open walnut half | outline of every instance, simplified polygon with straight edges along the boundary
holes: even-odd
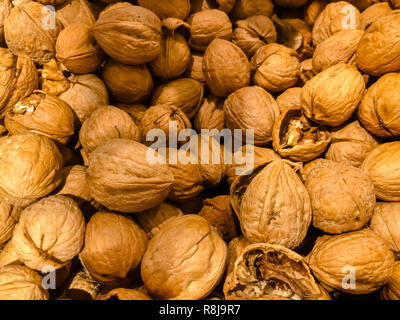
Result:
[[[294,161],[300,161],[307,162],[317,157],[323,153],[331,141],[331,134],[324,126],[314,123],[305,117],[301,107],[293,107],[283,111],[274,124],[273,133],[273,149],[280,154],[283,158],[287,158]]]
[[[302,256],[282,246],[263,243],[248,245],[241,253],[235,262],[233,272],[229,273],[224,284],[224,292],[226,299],[231,300],[247,299],[256,300],[305,300],[330,299],[324,293],[311,274],[310,270],[304,261]]]

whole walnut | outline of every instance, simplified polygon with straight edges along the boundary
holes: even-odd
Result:
[[[33,133],[26,133],[8,137],[0,142],[0,200],[18,206],[25,206],[46,195],[53,191],[61,182],[61,171],[63,164],[63,159],[61,154],[54,142],[44,136]]]
[[[102,80],[93,74],[88,74],[86,75],[72,76],[68,79],[70,87],[58,96],[67,103],[75,112],[80,121],[82,122],[89,117],[91,113],[99,107],[109,104],[109,99],[107,89]]]
[[[157,299],[171,299],[175,300],[188,299],[192,300],[206,298],[222,278],[226,267],[227,257],[227,247],[216,229],[208,224],[207,220],[197,215],[190,214],[170,219],[162,225],[159,231],[150,241],[141,263],[141,275],[145,286],[151,296]]]
[[[151,100],[151,104],[154,106],[158,105],[167,104],[173,105],[177,107],[184,112],[186,116],[190,119],[194,117],[200,107],[203,98],[204,88],[203,84],[193,79],[187,78],[181,78],[179,79],[173,80],[162,84],[154,90]]]
[[[400,164],[398,160],[400,156],[400,141],[391,142],[382,144],[374,148],[365,159],[362,165],[361,169],[368,174],[375,187],[375,191],[377,198],[386,201],[400,201]]]
[[[210,130],[215,129],[222,131],[225,127],[224,122],[224,112],[223,108],[224,100],[220,98],[210,95],[204,99],[200,107],[193,120],[193,126],[199,133],[202,129],[206,129]]]
[[[205,51],[207,47],[214,39],[218,38],[220,39],[231,40],[232,32],[232,25],[227,14],[223,11],[215,9],[211,9],[207,10],[204,10],[191,15],[187,21],[190,25],[190,35],[191,35],[189,43],[190,47],[196,50],[201,51]]]
[[[363,30],[355,30],[352,29],[348,30],[343,30],[338,32],[334,34],[317,45],[313,57],[313,69],[316,74],[332,66],[342,62],[345,63],[351,63],[353,59],[358,46],[358,44],[363,34]]]
[[[393,272],[388,282],[382,289],[380,293],[380,298],[383,300],[400,300],[400,261],[396,261],[393,268]],[[399,6],[400,8],[400,4],[399,2]]]
[[[93,26],[96,21],[94,14],[93,5],[95,3],[91,2],[90,3],[86,0],[68,0],[57,7],[56,11],[56,15],[57,19],[61,24],[64,29],[69,25],[73,23],[84,23],[89,26]]]
[[[246,166],[254,164],[254,168],[257,168],[259,165],[267,163],[275,159],[280,159],[280,157],[273,149],[262,147],[255,146],[250,144],[246,144],[233,151],[231,155],[231,161],[230,165],[226,160],[225,162],[226,174],[228,183],[231,185],[234,181],[236,177],[242,174],[246,174]],[[247,156],[252,160],[248,161]],[[246,163],[246,159],[249,163]]]
[[[192,52],[188,66],[186,71],[184,74],[185,77],[191,78],[198,81],[202,83],[205,83],[205,79],[203,69],[203,55],[202,53]]]
[[[360,16],[361,25],[363,29],[367,29],[371,24],[379,18],[385,16],[389,15],[393,11],[389,3],[387,2],[379,2],[372,5],[363,11]]]
[[[293,167],[293,164],[284,160],[273,160],[249,181],[244,178],[242,182],[231,185],[231,198],[233,194],[239,199],[240,207],[236,212],[238,216],[243,234],[250,242],[254,243],[263,242],[282,245],[290,249],[294,249],[300,245],[305,237],[311,221],[312,215],[310,199],[307,191]]]
[[[187,69],[190,63],[191,55],[189,46],[184,36],[185,29],[190,29],[190,25],[182,21],[175,18],[168,18],[162,21],[162,31],[161,54],[149,63],[149,67],[153,75],[165,79],[177,78],[183,74]]]
[[[371,218],[373,213],[376,201],[374,187],[368,176],[360,169],[354,167],[344,162],[324,161],[314,167],[307,177],[305,186],[310,196],[313,214],[313,226],[327,233],[334,234],[339,234],[345,232],[354,231],[363,228]]]
[[[274,11],[274,4],[272,0],[236,0],[232,13],[234,20],[245,19],[251,16],[258,15],[263,15],[268,17],[272,15]]]
[[[190,12],[191,8],[191,4],[190,0],[166,0],[162,1],[156,0],[138,0],[138,4],[143,7],[149,9],[158,15],[162,19],[166,18],[171,17],[177,18],[182,20],[186,20]]]
[[[22,265],[8,265],[0,268],[0,300],[49,300],[49,293],[43,288],[42,281],[42,277],[36,272]]]
[[[400,120],[398,117],[400,98],[398,94],[398,90],[400,83],[400,74],[396,73],[388,73],[381,77],[369,87],[358,109],[358,117],[363,126],[371,133],[380,137],[391,137],[400,135]]]
[[[208,86],[209,86],[213,95],[220,97],[225,97],[234,91],[238,89],[249,85],[250,81],[250,64],[244,52],[237,46],[227,40],[219,39],[215,39],[209,45],[204,55],[203,62],[204,77]]]
[[[212,198],[206,199],[202,208],[198,214],[204,218],[212,225],[218,229],[222,236],[227,243],[238,235],[238,227],[236,224],[235,215],[231,207],[230,202],[230,195],[222,195]]]
[[[110,57],[122,63],[135,65],[149,62],[158,56],[161,51],[161,21],[153,12],[148,9],[125,2],[120,2],[107,7],[101,13],[92,30],[97,42]]]
[[[0,81],[0,115],[2,116],[20,100],[30,95],[38,87],[39,79],[37,70],[32,60],[27,56],[22,54],[20,55],[14,55],[8,50],[0,47],[0,69],[3,75]]]
[[[344,30],[353,29],[361,29],[360,17],[360,13],[358,9],[354,6],[348,2],[344,1],[340,1],[333,3],[329,3],[324,9],[318,16],[315,21],[312,32],[312,38],[315,46],[317,45],[337,32]]]
[[[75,114],[71,107],[60,98],[42,91],[34,91],[31,95],[21,100],[12,108],[6,113],[5,119],[5,123],[9,133],[13,135],[30,132],[36,133],[45,136],[66,145],[74,133],[76,119]]]
[[[6,203],[0,203],[0,246],[1,246],[7,242],[11,237],[16,223],[17,223],[21,213],[21,208],[15,207]]]
[[[139,142],[141,136],[139,128],[136,125],[134,121],[125,111],[113,106],[103,106],[95,110],[83,123],[79,133],[79,140],[83,148],[90,152],[99,146],[110,140],[119,138],[126,139],[130,139]]]
[[[110,58],[102,69],[102,77],[111,95],[120,102],[131,104],[138,103],[149,97],[153,89],[153,80],[146,64],[136,65],[130,65],[124,64]]]
[[[311,0],[305,5],[303,11],[304,15],[304,19],[309,25],[313,26],[316,20],[319,15],[324,9],[328,3],[328,1],[326,0]]]
[[[167,202],[163,202],[158,206],[149,210],[136,214],[135,217],[138,222],[140,226],[147,234],[150,239],[159,231],[163,223],[165,223],[168,219],[179,216],[184,216],[181,210],[175,206]]]
[[[55,46],[57,37],[62,27],[52,11],[45,6],[35,1],[32,1],[12,8],[10,15],[6,19],[4,23],[4,32],[5,40],[10,51],[16,54],[26,54],[36,63],[43,65],[55,56]]]
[[[199,165],[197,162],[197,158],[188,151],[174,148],[157,149],[160,154],[164,154],[170,169],[174,177],[174,184],[172,185],[172,189],[168,197],[169,200],[176,201],[190,199],[200,194],[204,190],[202,177]]]
[[[258,49],[266,44],[271,43],[277,42],[277,32],[274,24],[271,19],[265,16],[260,15],[256,15],[243,20],[236,21],[236,27],[232,35],[232,42],[241,48],[246,54],[250,58],[255,54]]]
[[[90,34],[90,27],[84,23],[73,23],[64,28],[57,37],[56,46],[56,58],[70,71],[77,74],[85,74],[93,72],[99,68],[105,58],[105,54],[98,44],[96,42],[92,34]]]
[[[276,100],[277,103],[281,113],[290,108],[295,107],[301,106],[301,104],[302,88],[298,87],[293,87],[286,90],[277,97]]]
[[[251,69],[253,73],[253,80],[255,84],[262,87],[271,92],[281,92],[295,85],[299,79],[300,69],[300,65],[299,56],[296,51],[292,49],[279,44],[272,43],[259,48],[252,58],[251,61]]]
[[[373,76],[380,76],[386,73],[400,70],[400,41],[397,36],[400,29],[400,12],[396,11],[375,21],[367,28],[360,41],[356,54],[356,59],[357,67],[363,72]]]
[[[244,137],[246,134],[246,130],[254,130],[254,144],[259,145],[264,145],[272,140],[272,130],[275,122],[279,115],[279,108],[274,98],[269,93],[259,86],[253,86],[239,89],[229,95],[224,104],[225,126],[230,129],[242,129]]]
[[[360,103],[365,91],[365,83],[361,74],[355,66],[347,64],[337,64],[321,72],[306,83],[302,91],[302,104],[306,117],[313,121],[324,125],[333,126],[339,126],[349,119]]]
[[[295,161],[300,161],[307,162],[321,155],[325,150],[331,141],[331,134],[324,126],[313,123],[305,117],[301,106],[297,106],[289,108],[282,112],[275,122],[274,124],[272,133],[273,145],[274,150],[283,157]]]
[[[388,282],[393,270],[394,260],[394,255],[384,240],[368,229],[361,230],[334,236],[324,236],[318,239],[308,258],[307,256],[308,263],[315,277],[322,283],[332,288],[353,294],[367,294],[375,291],[384,285]]]
[[[13,6],[11,0],[2,0],[0,3],[0,42],[4,43],[4,24],[5,20],[9,15]]]
[[[85,224],[83,215],[76,202],[70,198],[62,195],[54,195],[42,199],[25,208],[22,212],[18,223],[15,227],[12,239],[13,247],[20,261],[32,269],[41,271],[49,265],[58,270],[70,262],[81,250],[83,245],[85,229]]]
[[[155,143],[160,147],[165,147],[170,146],[170,137],[174,135],[179,139],[178,143],[179,145],[185,141],[180,140],[179,135],[183,129],[190,129],[191,125],[190,121],[183,111],[174,105],[164,104],[149,107],[144,114],[140,124],[141,136],[142,143],[143,143],[149,146]],[[159,137],[159,132],[155,132],[154,129],[160,130],[164,133],[164,137]],[[165,141],[157,140],[154,138],[158,137],[158,139],[165,138]]]
[[[103,284],[110,286],[114,286],[123,283],[133,276],[139,265],[146,250],[148,240],[145,232],[129,217],[125,215],[109,212],[98,212],[92,216],[87,225],[85,236],[85,244],[83,249],[79,256],[82,263],[85,268],[93,278]]]
[[[380,236],[387,241],[393,251],[397,253],[400,252],[400,202],[378,202],[374,208],[374,212],[369,224],[369,228]]]
[[[154,162],[152,150],[144,145],[132,140],[120,139],[115,139],[109,141],[98,147],[88,155],[88,165],[87,176],[89,189],[93,198],[98,202],[111,210],[130,213],[135,212],[141,212],[155,207],[164,201],[170,193],[174,180],[172,173],[167,164],[161,164]]]
[[[226,277],[223,289],[226,300],[330,300],[329,295],[325,296],[323,291],[316,282],[310,270],[302,256],[291,250],[282,246],[264,243],[247,245],[237,253],[237,258],[233,260],[231,270]]]
[[[378,144],[377,140],[362,127],[358,121],[354,121],[332,129],[332,141],[325,155],[326,159],[336,161],[338,162],[345,161],[349,162],[352,166],[360,168],[363,162],[367,156]]]
[[[183,150],[187,150],[196,157],[196,163],[198,163],[200,167],[200,171],[203,178],[203,182],[206,187],[212,188],[218,186],[225,176],[224,153],[223,148],[217,138],[206,132],[201,134],[191,136],[189,141],[183,148]]]

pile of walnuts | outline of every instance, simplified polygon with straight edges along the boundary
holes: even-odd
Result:
[[[400,167],[400,9],[400,1],[356,0],[140,0],[125,3],[113,0],[0,0],[0,293],[0,299],[66,300],[85,299],[149,300],[154,299],[281,300],[381,299],[400,300]],[[231,143],[210,132],[236,132],[240,129],[244,139],[250,131],[253,139],[233,148]],[[250,170],[240,159],[252,153]],[[154,150],[163,135],[166,143]],[[191,129],[192,135],[181,137]]]

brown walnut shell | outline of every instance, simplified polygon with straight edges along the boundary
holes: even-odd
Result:
[[[188,118],[191,119],[194,117],[200,107],[203,98],[204,88],[203,84],[193,79],[187,78],[181,78],[164,83],[154,90],[151,101],[151,103],[153,106],[165,104],[170,104],[175,106],[185,113]]]
[[[110,6],[102,11],[92,30],[98,43],[106,53],[114,59],[122,63],[135,65],[149,62],[158,56],[161,50],[161,21],[153,12],[148,9],[125,2],[121,2]]]
[[[393,8],[398,9],[400,9],[400,4],[399,0],[389,0],[389,1]]]
[[[203,62],[204,77],[208,86],[209,86],[213,95],[220,97],[225,97],[234,91],[238,89],[249,85],[250,81],[250,64],[245,53],[237,46],[227,40],[219,39],[215,39],[209,45],[204,55]]]
[[[83,245],[85,229],[85,224],[83,215],[76,202],[70,198],[62,195],[53,195],[42,199],[24,209],[21,214],[19,221],[15,228],[12,239],[13,247],[20,261],[32,269],[40,271],[48,266],[52,266],[56,269],[60,269],[69,263],[81,250]]]
[[[90,33],[90,27],[84,23],[75,23],[68,26],[60,32],[57,38],[56,47],[56,58],[70,71],[77,74],[86,74],[97,70],[105,58],[105,54],[98,44],[95,41],[94,37]]]
[[[63,293],[62,297],[73,300],[94,300],[101,288],[101,284],[95,280],[89,275],[87,271],[83,269],[74,274],[71,278],[67,287]]]
[[[389,73],[381,77],[373,84],[369,87],[358,109],[358,117],[363,126],[371,133],[380,137],[391,137],[400,135],[400,119],[398,118],[400,98],[398,94],[398,90],[400,83],[400,74],[396,73]]]
[[[131,277],[137,269],[146,250],[148,240],[145,233],[130,217],[120,214],[108,212],[99,212],[92,216],[87,225],[85,236],[85,245],[79,257],[83,265],[93,278],[103,284],[111,286],[115,286],[126,281]]]
[[[319,15],[324,9],[328,3],[328,1],[326,0],[310,0],[304,7],[303,12],[304,16],[304,20],[311,26],[313,26],[316,20]]]
[[[76,165],[72,166],[64,167],[62,172],[64,177],[57,194],[71,196],[81,199],[85,201],[90,201],[91,198],[87,182],[86,173],[87,167],[80,165]]]
[[[193,120],[193,126],[199,133],[202,129],[206,129],[210,130],[215,129],[222,131],[225,127],[224,120],[224,112],[223,108],[224,100],[214,96],[210,95],[203,100],[201,105],[198,111]]]
[[[143,258],[141,266],[141,274],[144,284],[150,295],[157,299],[172,299],[176,300],[187,299],[192,300],[206,298],[220,281],[226,268],[227,246],[214,228],[209,225],[206,219],[197,215],[190,214],[168,220],[151,240]]]
[[[142,136],[141,138],[143,143],[149,146],[155,143],[160,147],[167,147],[169,144],[170,136],[175,134],[178,138],[181,131],[186,129],[190,129],[191,125],[190,121],[183,111],[174,105],[166,104],[159,105],[153,106],[146,110],[141,121],[140,128]],[[154,129],[160,130],[164,133],[166,140],[154,142],[156,136],[153,137]],[[176,132],[173,128],[172,123],[176,123]]]
[[[60,98],[42,91],[34,91],[34,93],[20,101],[6,113],[5,122],[7,128],[10,134],[15,135],[30,132],[40,134],[66,145],[74,133],[76,121],[76,117],[74,112],[70,106]]]
[[[88,156],[88,168],[87,173],[89,189],[93,198],[101,204],[112,210],[131,213],[134,212],[141,212],[155,207],[164,201],[169,194],[174,180],[172,173],[168,166],[164,164],[152,163],[151,150],[144,145],[132,140],[120,139],[115,139],[107,142],[93,151]]]
[[[282,19],[281,21],[289,25],[293,28],[292,37],[297,41],[297,36],[301,40],[299,48],[294,47],[300,56],[300,60],[304,60],[312,57],[314,52],[314,47],[312,41],[312,27],[308,23],[301,19],[297,18],[292,18],[288,19]],[[302,35],[299,37],[295,34]]]
[[[295,161],[307,162],[319,156],[325,151],[331,140],[331,134],[324,126],[313,123],[304,116],[301,106],[286,109],[277,119],[272,130],[273,146],[274,150],[279,153],[282,158],[286,158]]]
[[[166,0],[162,1],[156,0],[138,0],[138,4],[143,7],[149,9],[158,15],[162,19],[170,17],[177,18],[182,20],[186,20],[190,12],[191,4],[190,0]]]
[[[16,253],[12,243],[11,238],[4,246],[0,251],[0,267],[7,265],[22,265],[22,263],[19,259]]]
[[[202,208],[198,214],[204,218],[212,225],[217,228],[226,242],[227,242],[238,236],[238,232],[235,219],[234,213],[231,207],[230,202],[230,195],[222,195],[212,198],[206,199]]]
[[[61,24],[64,29],[69,25],[73,23],[84,23],[89,26],[93,26],[96,21],[94,14],[93,2],[90,3],[86,0],[68,0],[58,7],[57,5],[56,14],[58,20]]]
[[[205,83],[205,79],[203,69],[203,54],[201,53],[192,52],[188,66],[186,72],[184,73],[184,77],[191,78],[200,82],[201,83]]]
[[[79,140],[83,148],[90,152],[99,146],[110,140],[120,138],[133,140],[139,142],[141,137],[140,131],[131,117],[125,111],[113,106],[103,106],[95,110],[83,123],[79,133]]]
[[[144,114],[147,109],[147,108],[145,105],[141,104],[135,104],[131,105],[127,104],[116,104],[117,107],[123,110],[129,114],[137,125],[139,126]]]
[[[301,106],[301,102],[302,88],[298,87],[293,87],[286,90],[276,98],[276,101],[279,107],[281,113],[282,113],[287,109],[294,107],[296,107]]]
[[[373,215],[371,220],[369,224],[370,229],[387,241],[393,251],[397,253],[400,252],[400,203],[396,202],[378,202],[375,207]]]
[[[42,282],[42,277],[36,272],[24,266],[16,265],[8,265],[0,268],[0,300],[49,300],[49,295],[47,290],[43,289]]]
[[[44,136],[32,133],[26,133],[8,137],[1,142],[0,147],[0,196],[1,200],[14,205],[21,206],[25,206],[46,195],[53,191],[61,182],[61,172],[63,164],[63,159],[61,154],[54,142]]]
[[[0,47],[0,69],[3,75],[0,84],[0,113],[3,117],[6,111],[15,105],[15,103],[31,94],[38,87],[39,79],[37,70],[32,60],[27,55],[14,55],[8,50]]]
[[[356,7],[361,11],[362,11],[369,7],[373,3],[378,1],[370,0],[349,0],[346,2],[348,2]],[[332,2],[337,2],[341,0],[339,0],[329,0]]]
[[[64,67],[62,67],[60,63],[54,58],[50,60],[50,61],[43,65],[43,67],[40,71],[40,80],[41,90],[47,93],[54,94],[52,95],[58,96],[62,93],[66,91],[71,85],[68,80],[65,76],[63,72]]]
[[[373,76],[380,76],[386,73],[400,70],[400,41],[396,35],[399,33],[400,27],[400,11],[395,11],[390,14],[375,21],[367,29],[360,40],[356,55],[356,59],[357,67],[363,72]]]
[[[119,102],[131,104],[138,103],[149,97],[153,89],[153,82],[152,77],[146,65],[147,64],[135,65],[130,65],[124,64],[110,58],[102,70],[102,77],[111,95],[115,97]]]
[[[352,166],[360,168],[363,162],[367,156],[378,144],[375,138],[371,135],[362,127],[358,121],[354,121],[336,128],[332,128],[332,141],[325,155],[326,159],[336,161],[338,162],[345,161],[349,162]]]
[[[386,201],[400,201],[400,164],[398,160],[400,156],[400,142],[396,141],[382,144],[373,149],[364,160],[361,169],[368,174],[375,187],[375,191],[377,198]]]
[[[393,272],[388,282],[382,289],[380,293],[380,298],[383,300],[400,300],[400,261],[396,261],[393,268]],[[400,8],[400,4],[399,2],[399,6]]]
[[[272,132],[274,124],[279,115],[279,108],[273,96],[261,87],[257,86],[252,86],[250,87],[244,87],[235,91],[228,96],[224,103],[224,114],[226,127],[230,129],[239,129],[243,130],[243,136],[246,136],[246,130],[254,130],[254,144],[259,145],[264,145],[272,140]]]
[[[190,49],[183,34],[185,29],[190,29],[190,25],[180,20],[173,18],[168,18],[162,21],[162,31],[161,54],[149,63],[149,67],[153,75],[165,79],[177,78],[183,74],[187,69],[190,63],[191,57]]]
[[[223,11],[215,9],[211,9],[207,10],[204,10],[191,15],[187,21],[190,25],[190,33],[191,35],[189,43],[190,47],[196,50],[201,51],[205,51],[207,47],[213,40],[218,38],[223,39],[230,41],[232,34],[232,25],[227,14]]]
[[[234,7],[232,11],[232,15],[234,20],[245,19],[251,16],[258,15],[263,15],[268,17],[272,15],[274,11],[274,4],[272,0],[237,0]]]
[[[345,232],[354,231],[363,228],[372,216],[376,201],[374,187],[368,176],[362,171],[344,162],[339,163],[331,161],[324,161],[314,167],[307,177],[305,186],[310,196],[313,214],[313,226],[327,233],[338,234]]]
[[[175,206],[166,202],[163,202],[158,206],[149,210],[136,214],[135,217],[138,223],[147,234],[150,239],[159,231],[163,223],[165,223],[168,219],[179,216],[184,216],[181,210]]]
[[[274,0],[274,3],[279,6],[286,8],[290,8],[295,9],[303,6],[309,0]]]
[[[14,7],[4,23],[4,30],[5,40],[10,51],[16,54],[26,54],[36,63],[43,65],[55,56],[55,45],[58,34],[61,30],[61,25],[52,11],[43,5],[35,1],[33,1]]]
[[[313,69],[316,74],[332,66],[342,62],[345,63],[350,63],[353,58],[358,46],[358,44],[363,34],[363,30],[357,30],[346,30],[340,31],[334,34],[320,43],[316,48],[313,57]]]
[[[394,259],[394,255],[384,240],[368,229],[365,229],[357,231],[334,236],[324,236],[318,240],[308,258],[308,263],[314,275],[320,282],[340,291],[347,292],[353,294],[363,294],[370,293],[377,290],[388,282],[393,271]]]
[[[365,91],[365,82],[361,74],[356,67],[348,64],[337,64],[321,72],[306,83],[302,91],[302,104],[306,117],[317,123],[330,126],[339,126],[349,119],[358,106],[362,99]]]
[[[127,300],[131,301],[138,300],[153,300],[151,297],[144,293],[140,291],[135,289],[121,288],[115,288],[106,293],[101,293],[96,296],[96,300]]]
[[[324,299],[321,289],[316,282],[302,256],[282,246],[264,243],[248,245],[241,250],[237,258],[234,263],[232,270],[228,275],[223,288],[226,299],[231,300],[319,300]]]
[[[272,43],[259,48],[252,58],[251,61],[251,69],[253,73],[253,80],[255,84],[262,87],[271,92],[281,92],[295,85],[299,79],[300,69],[300,65],[299,56],[296,51],[292,49],[279,44]]]
[[[18,221],[21,213],[22,208],[15,207],[6,203],[0,203],[0,247],[4,244],[11,238],[15,225]]]
[[[231,196],[235,193],[240,205],[240,209],[235,212],[238,216],[243,234],[251,243],[263,242],[282,245],[290,249],[294,249],[300,245],[305,237],[312,218],[311,205],[309,196],[306,189],[291,164],[285,160],[274,160],[263,168],[250,182],[246,181],[242,184],[235,185],[231,184]],[[246,191],[239,190],[244,187]]]
[[[361,25],[363,29],[367,29],[372,23],[381,17],[389,15],[393,10],[388,2],[379,2],[372,5],[363,11],[360,16]]]
[[[312,38],[315,46],[317,45],[337,32],[344,30],[353,29],[361,29],[360,17],[360,13],[358,9],[348,2],[344,1],[341,1],[333,3],[329,3],[324,9],[318,16],[315,21],[312,32]]]
[[[240,20],[236,22],[236,27],[232,35],[232,42],[241,48],[246,54],[250,59],[259,48],[269,43],[273,43],[277,41],[277,32],[273,23],[271,19],[265,16],[258,15],[256,16],[252,16],[244,20]]]
[[[107,89],[102,80],[93,74],[88,74],[86,75],[72,76],[68,79],[70,83],[70,88],[58,96],[67,103],[75,112],[80,121],[82,122],[89,117],[92,112],[101,106],[108,105],[109,99]]]
[[[0,42],[4,43],[4,22],[5,20],[9,15],[13,6],[11,0],[2,0],[0,3]]]

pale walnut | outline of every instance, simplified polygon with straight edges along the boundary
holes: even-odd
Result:
[[[94,279],[103,284],[114,286],[124,283],[132,278],[139,265],[146,250],[148,240],[145,233],[130,217],[120,214],[108,212],[99,212],[92,216],[87,225],[85,237],[85,245],[80,255],[80,260],[85,268]]]
[[[314,275],[321,283],[337,290],[347,292],[353,294],[366,294],[376,291],[388,282],[393,271],[394,261],[394,255],[384,240],[368,229],[365,229],[357,231],[334,236],[324,236],[317,241],[311,253],[307,258],[308,263]],[[343,277],[351,272],[354,276],[355,285],[350,285],[347,281],[343,287]]]
[[[206,298],[221,280],[226,267],[227,255],[227,246],[214,228],[209,225],[206,219],[197,215],[190,214],[180,217],[173,218],[167,221],[150,241],[141,263],[141,274],[144,284],[150,295],[157,299],[171,299],[176,300],[187,299],[192,300]]]

